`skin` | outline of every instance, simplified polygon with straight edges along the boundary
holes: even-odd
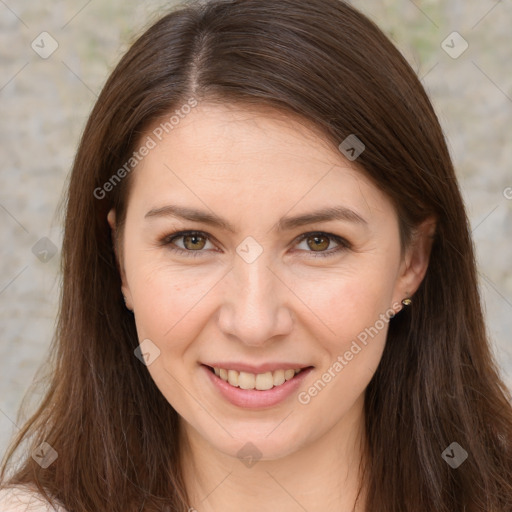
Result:
[[[161,353],[147,368],[156,385],[179,414],[183,430],[182,456],[190,506],[199,511],[251,511],[352,510],[358,489],[358,468],[364,436],[363,417],[364,392],[380,361],[387,334],[388,322],[308,404],[299,403],[297,392],[278,405],[261,410],[250,410],[227,403],[209,381],[199,363],[220,360],[237,360],[256,364],[271,361],[290,361],[315,366],[298,391],[305,391],[347,351],[360,332],[375,324],[381,314],[392,309],[398,313],[403,298],[412,296],[422,281],[428,265],[434,222],[431,218],[419,226],[415,240],[401,258],[397,215],[389,199],[366,178],[355,162],[348,161],[313,128],[288,115],[269,110],[201,102],[141,162],[133,174],[125,224],[118,253],[127,308],[133,309],[139,340],[150,339]],[[340,220],[319,222],[280,233],[275,230],[278,219],[341,204],[365,218],[367,225]],[[168,216],[145,218],[147,212],[170,204],[193,207],[220,215],[235,226],[234,233],[196,221],[184,221]],[[210,237],[197,241],[175,238],[175,247],[200,253],[197,257],[176,253],[158,241],[179,230],[200,230]],[[321,232],[340,236],[350,243],[349,248],[332,253],[339,245],[333,238],[322,239],[319,249],[308,245],[315,237],[298,241],[299,234]],[[237,254],[236,248],[250,235],[264,251],[250,264]],[[242,463],[236,453],[250,441],[262,455],[251,468]],[[114,210],[107,217],[113,231],[117,228]],[[314,257],[321,252],[332,252],[328,257]]]

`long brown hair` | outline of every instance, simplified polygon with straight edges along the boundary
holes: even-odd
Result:
[[[3,484],[32,484],[73,512],[188,511],[187,497],[180,467],[178,417],[133,352],[138,345],[133,315],[124,307],[114,250],[106,215],[113,206],[120,226],[124,220],[132,168],[118,174],[141,144],[149,126],[191,101],[206,99],[275,108],[315,124],[335,148],[352,133],[367,146],[357,161],[363,171],[392,200],[399,217],[402,248],[409,244],[412,228],[432,214],[438,221],[428,271],[409,308],[391,320],[383,358],[366,392],[365,408],[367,447],[364,459],[367,511],[508,512],[512,509],[512,410],[509,396],[491,356],[477,284],[474,253],[467,216],[442,130],[424,89],[410,66],[379,28],[352,7],[338,0],[216,0],[174,9],[148,29],[130,48],[108,79],[86,125],[74,163],[69,186],[62,253],[63,284],[59,317],[52,353],[54,369],[44,401],[15,438],[2,464]],[[58,459],[45,470],[29,456],[44,441],[58,452]],[[456,470],[443,460],[442,453],[455,442],[469,454],[467,460]],[[30,441],[29,453],[8,480],[6,466],[25,439]]]

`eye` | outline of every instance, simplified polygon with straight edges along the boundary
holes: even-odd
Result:
[[[351,247],[350,243],[343,238],[336,235],[320,232],[312,232],[301,235],[298,239],[299,243],[305,242],[308,248],[313,249],[306,252],[313,252],[312,257],[327,257],[332,256]],[[326,251],[332,240],[336,242],[339,245],[333,249]]]
[[[195,257],[203,253],[207,243],[211,243],[209,234],[199,231],[181,231],[164,236],[160,241],[160,244],[167,247],[174,252]],[[303,234],[294,241],[300,243],[305,242],[310,251],[304,251],[312,253],[312,257],[327,257],[338,253],[351,247],[350,243],[343,238],[336,235],[320,232],[312,232]],[[326,250],[330,245],[333,240],[337,245],[334,249]],[[182,239],[182,247],[176,244],[176,241]]]
[[[207,242],[209,242],[209,235],[203,232],[197,231],[182,231],[166,236],[161,240],[161,244],[169,247],[169,249],[175,252],[193,256],[197,256],[201,253]],[[181,239],[182,239],[184,248],[175,245],[175,241]]]

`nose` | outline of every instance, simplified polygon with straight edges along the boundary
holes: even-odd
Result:
[[[293,294],[277,271],[270,267],[268,259],[264,257],[265,252],[255,261],[249,263],[240,258],[235,258],[234,266],[224,284],[222,301],[218,318],[218,324],[221,331],[229,337],[235,337],[241,342],[249,346],[261,346],[272,341],[275,337],[284,336],[290,333],[293,326],[293,316],[291,310],[291,302]]]

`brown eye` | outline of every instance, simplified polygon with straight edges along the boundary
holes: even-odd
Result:
[[[164,246],[166,246],[174,252],[189,256],[198,256],[206,252],[206,245],[211,242],[208,235],[202,232],[194,231],[184,231],[176,233],[168,235],[161,239],[160,243]]]
[[[191,250],[200,250],[204,248],[206,241],[204,237],[198,234],[191,234],[189,235],[182,236],[183,240],[183,244],[186,249]]]
[[[310,232],[300,236],[297,242],[306,244],[307,248],[301,251],[307,253],[314,257],[324,257],[333,256],[337,253],[351,248],[351,244],[343,238],[336,235],[319,232]],[[165,236],[159,241],[162,245],[166,246],[171,250],[180,254],[190,256],[199,256],[208,251],[205,248],[208,243],[211,243],[209,235],[203,232],[197,231],[183,231]],[[332,241],[337,245],[333,248],[327,250],[330,246]],[[182,243],[176,243],[181,239]]]
[[[330,240],[329,237],[322,235],[315,235],[307,237],[307,245],[314,251],[322,251],[328,248],[330,244]]]
[[[323,257],[334,256],[334,255],[350,248],[351,244],[343,238],[336,235],[319,232],[315,232],[311,233],[306,233],[300,236],[298,242],[306,244],[309,249],[305,249],[304,252],[308,253],[314,257]],[[333,248],[328,250],[327,250],[332,242],[338,245]]]

